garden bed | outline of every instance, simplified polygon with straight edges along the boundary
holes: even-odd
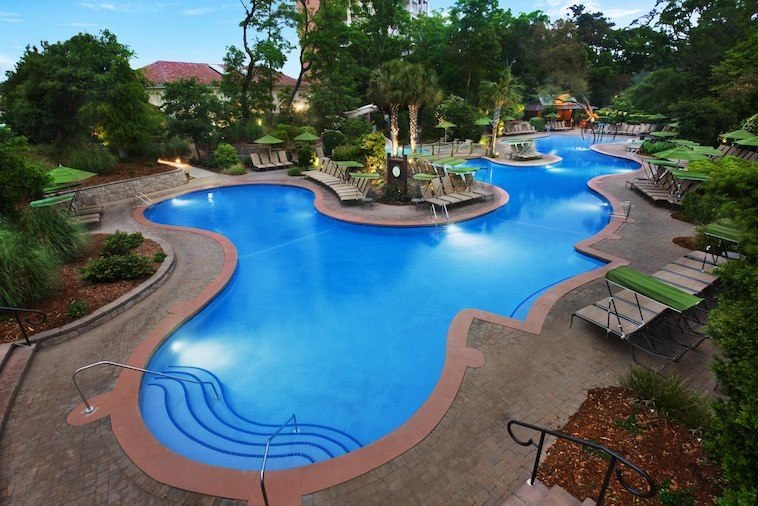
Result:
[[[80,271],[88,261],[98,257],[106,234],[93,234],[91,244],[86,254],[81,258],[64,265],[61,270],[60,283],[60,290],[56,292],[50,297],[31,305],[33,309],[42,311],[47,315],[44,323],[37,325],[27,325],[26,329],[29,336],[37,333],[62,326],[72,322],[84,315],[73,317],[68,314],[71,304],[78,300],[86,301],[86,314],[90,314],[96,310],[112,302],[141,284],[146,279],[127,280],[108,283],[93,283],[82,280]],[[0,343],[16,341],[21,338],[16,320],[0,322]],[[152,240],[145,238],[141,245],[132,252],[150,257],[162,251],[160,245]],[[160,263],[155,263],[155,271],[160,267]]]
[[[643,470],[649,473],[659,488],[658,494],[652,498],[641,501],[625,491],[616,478],[612,476],[604,504],[712,504],[720,493],[720,468],[706,456],[700,438],[683,425],[671,423],[663,418],[654,410],[637,402],[629,389],[618,387],[591,389],[587,398],[576,413],[572,415],[561,431],[580,438],[594,441],[615,451]],[[580,500],[589,497],[595,499],[600,489],[609,460],[605,455],[564,440],[557,440],[550,448],[538,474],[539,480],[549,486],[558,484]],[[624,477],[630,485],[644,489],[643,482],[630,472],[623,472]]]
[[[136,161],[134,162],[124,162],[118,163],[112,172],[108,174],[98,175],[90,178],[82,182],[81,188],[109,183],[172,171],[177,168],[169,165],[161,164],[156,161]]]

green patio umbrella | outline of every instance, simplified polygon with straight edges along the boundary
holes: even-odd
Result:
[[[657,114],[650,116],[649,119],[654,120],[662,120],[667,119],[667,116],[657,113]]]
[[[59,166],[46,173],[51,179],[51,183],[54,185],[62,185],[79,182],[83,181],[96,175],[95,173],[67,167]]]
[[[666,138],[669,137],[675,137],[679,134],[677,132],[669,131],[658,131],[654,132],[651,132],[649,135],[656,137]]]
[[[474,122],[475,125],[480,126],[486,126],[491,124],[492,123],[492,119],[488,117],[481,117]]]
[[[742,140],[747,139],[755,135],[750,132],[743,129],[732,131],[721,135],[721,137],[726,139],[733,140]]]
[[[450,128],[457,126],[457,125],[451,122],[447,121],[443,119],[439,123],[435,128],[443,128],[444,130],[444,140],[446,143],[447,130]]]
[[[30,201],[30,206],[35,208],[40,207],[45,207],[65,202],[71,201],[74,197],[74,193],[68,193],[68,194],[51,197],[49,197],[31,202]]]
[[[736,144],[743,146],[758,147],[758,136],[755,136],[741,140],[736,141]]]
[[[507,116],[503,119],[506,121],[516,121],[516,118],[512,116]]]
[[[311,142],[318,141],[319,137],[309,132],[305,132],[292,139],[295,141],[307,142]]]
[[[690,147],[697,152],[703,154],[707,156],[723,156],[722,152],[712,147],[708,146],[702,146],[696,145]]]
[[[709,157],[692,149],[684,147],[680,147],[663,151],[655,154],[656,157],[673,160],[685,160],[690,161],[707,160]]]
[[[284,141],[269,134],[266,135],[254,141],[254,143],[259,144],[264,144],[269,145],[283,143]]]
[[[691,147],[692,146],[698,145],[698,143],[694,141],[683,139],[674,139],[670,142],[672,142],[679,145]]]
[[[653,165],[665,167],[679,167],[679,164],[675,162],[669,161],[671,160],[653,159],[647,159],[649,160],[645,160],[651,165]]]

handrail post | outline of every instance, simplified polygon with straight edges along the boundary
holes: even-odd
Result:
[[[294,421],[295,430],[295,434],[300,432],[296,416],[294,412],[284,423],[280,425],[276,431],[267,439],[262,461],[261,468],[259,475],[259,483],[265,506],[269,505],[265,484],[265,475],[266,465],[270,448],[270,445],[273,439],[280,434],[283,429],[288,425],[290,421]]]
[[[26,345],[31,346],[31,343],[25,330],[18,311],[14,311],[14,316],[21,331],[23,337],[25,341]]]
[[[22,336],[27,346],[31,346],[32,344],[24,326],[24,322],[34,325],[40,325],[46,321],[46,314],[41,311],[23,308],[1,306],[0,308],[0,312],[5,312],[12,313],[19,327]],[[21,319],[21,313],[39,316],[42,317],[37,321],[33,321],[29,318]]]
[[[603,482],[595,504],[599,506],[603,504],[605,494],[609,484],[610,479],[612,472],[615,467],[617,460],[615,456],[611,456],[611,460],[605,474]]]
[[[539,463],[544,442],[545,436],[545,432],[540,432],[540,438],[539,442],[537,446],[537,452],[530,481],[530,485],[534,486],[538,470]]]

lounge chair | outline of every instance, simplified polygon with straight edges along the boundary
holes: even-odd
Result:
[[[287,158],[287,154],[285,150],[282,150],[278,151],[278,156],[279,160],[284,167],[289,167],[293,166],[293,162],[292,162]]]
[[[467,192],[458,192],[455,188],[452,181],[451,176],[448,175],[441,178],[442,188],[446,196],[453,197],[457,198],[464,202],[481,198],[480,196],[475,194],[471,194]]]
[[[275,167],[270,163],[267,152],[262,152],[258,153],[251,153],[250,156],[254,169],[259,170],[265,170],[270,169]],[[265,154],[265,159],[263,158]]]
[[[622,266],[607,272],[605,278],[609,296],[573,313],[571,317],[571,326],[576,317],[603,328],[607,334],[617,335],[630,346],[634,361],[638,363],[636,352],[641,351],[673,362],[677,361],[688,351],[696,348],[707,337],[701,332],[703,324],[697,314],[703,299],[656,278],[644,274],[628,267]],[[666,328],[661,332],[652,327],[652,323],[659,323]]]
[[[447,208],[448,202],[440,199],[435,196],[432,190],[432,185],[430,180],[427,184],[421,184],[421,191],[424,202],[429,203],[435,220],[437,219],[437,215],[436,206],[440,207],[443,211],[447,219],[449,219],[449,214]]]

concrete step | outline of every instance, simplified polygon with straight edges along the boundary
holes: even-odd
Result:
[[[533,486],[527,482],[516,490],[516,492],[504,502],[504,506],[535,506],[539,505],[552,506],[582,506],[595,503],[591,499],[587,499],[583,502],[570,495],[566,490],[561,487],[556,485],[549,488],[537,480]]]
[[[13,346],[11,343],[7,343],[3,344],[0,344],[0,371],[2,368],[9,357]]]
[[[7,349],[3,348],[0,353],[3,353],[0,364],[0,437],[16,394],[33,356],[36,346],[26,346],[12,345]]]

